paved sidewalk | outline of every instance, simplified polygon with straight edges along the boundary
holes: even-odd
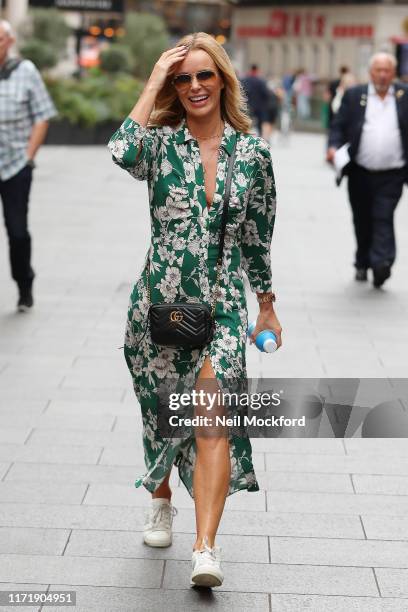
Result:
[[[176,537],[171,549],[149,549],[141,544],[143,509],[149,495],[132,484],[143,468],[139,411],[121,350],[128,295],[140,269],[149,238],[146,188],[113,165],[106,149],[50,147],[42,149],[32,195],[31,217],[37,278],[35,311],[26,315],[15,315],[16,291],[9,278],[4,229],[0,227],[0,589],[76,589],[77,611],[184,610],[312,612],[407,612],[408,603],[408,445],[405,439],[261,439],[253,441],[255,467],[262,489],[259,493],[240,493],[228,498],[218,541],[224,552],[225,583],[211,594],[196,592],[188,587],[191,548],[195,526],[193,504],[173,473]],[[248,348],[249,374],[267,377],[406,377],[408,287],[408,198],[406,192],[396,214],[399,253],[393,276],[382,291],[353,283],[351,221],[343,187],[336,191],[332,174],[322,161],[324,142],[320,135],[294,135],[289,145],[276,148],[275,163],[279,202],[273,249],[273,269],[278,311],[284,330],[284,346],[277,354],[264,357],[253,347]],[[255,315],[254,297],[250,297],[250,314]],[[44,605],[43,611],[66,610]],[[40,608],[20,607],[31,612]]]

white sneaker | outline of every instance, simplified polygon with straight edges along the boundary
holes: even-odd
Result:
[[[151,506],[146,514],[143,536],[144,541],[148,546],[155,547],[168,547],[172,542],[172,525],[173,517],[177,514],[177,510],[167,498],[154,498],[151,502]]]
[[[221,567],[221,549],[218,547],[209,548],[208,543],[208,539],[206,535],[203,541],[203,549],[194,551],[192,557],[192,563],[191,586],[213,587],[222,585],[224,577]]]

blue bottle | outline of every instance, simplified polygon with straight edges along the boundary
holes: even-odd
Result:
[[[271,330],[264,330],[256,336],[255,344],[259,350],[263,352],[272,353],[277,350],[277,339],[275,333]],[[252,321],[249,325],[247,332],[248,338],[254,330],[256,325],[256,321]]]

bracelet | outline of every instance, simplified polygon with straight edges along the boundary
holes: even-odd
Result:
[[[274,292],[270,292],[262,295],[261,296],[257,295],[257,300],[259,304],[267,303],[269,302],[271,303],[276,301],[276,296]]]

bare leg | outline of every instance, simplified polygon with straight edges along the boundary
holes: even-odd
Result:
[[[171,501],[172,492],[169,485],[169,480],[171,472],[171,468],[168,474],[157,490],[153,493],[152,494],[152,498],[166,498]]]
[[[208,543],[210,547],[214,546],[215,538],[224,507],[229,486],[231,469],[229,449],[228,430],[219,428],[216,432],[212,430],[209,436],[204,434],[205,428],[195,427],[196,436],[197,454],[194,472],[193,483],[196,519],[197,538],[192,550],[201,549],[204,536],[208,536]],[[196,387],[210,393],[218,393],[218,384],[208,355],[199,374]],[[207,411],[205,407],[200,407],[198,413],[213,417],[216,411]],[[221,412],[217,411],[217,415],[223,413],[221,408]]]

